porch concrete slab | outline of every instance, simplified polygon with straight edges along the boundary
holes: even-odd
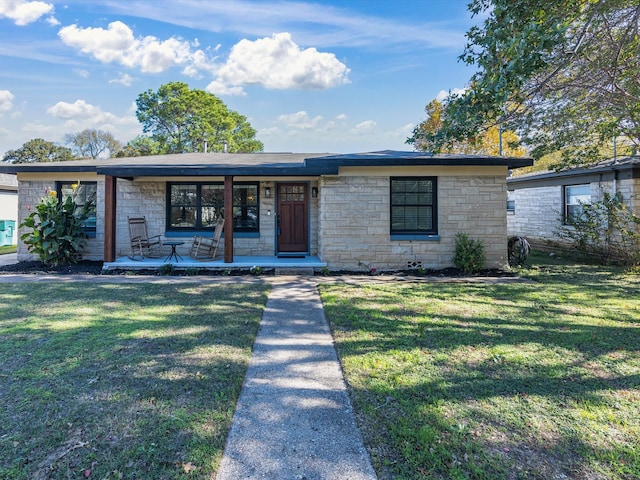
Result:
[[[216,480],[260,479],[307,480],[332,479],[370,480],[376,477],[360,434],[356,426],[352,409],[330,332],[315,283],[298,278],[284,277],[279,281],[271,278],[272,289],[268,300],[238,403],[234,415],[231,429]]]
[[[251,256],[235,256],[233,263],[225,263],[222,258],[210,261],[195,260],[186,255],[177,260],[167,261],[167,257],[155,258],[147,258],[136,260],[126,257],[121,257],[112,262],[104,262],[103,266],[103,270],[132,270],[157,269],[170,263],[176,269],[216,269],[220,270],[229,269],[249,269],[254,266],[258,266],[262,268],[279,268],[288,269],[303,268],[310,269],[327,267],[327,263],[321,261],[318,256],[309,255],[302,257]]]

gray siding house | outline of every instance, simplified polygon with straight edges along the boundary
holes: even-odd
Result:
[[[304,260],[312,257],[331,270],[403,270],[409,268],[439,269],[451,267],[456,233],[465,232],[484,241],[488,268],[501,268],[507,264],[506,178],[509,169],[532,165],[531,159],[464,155],[435,155],[417,152],[383,151],[347,155],[271,153],[232,154],[228,153],[199,153],[38,164],[2,165],[0,172],[17,173],[19,185],[19,221],[28,215],[31,207],[51,189],[63,194],[73,184],[81,184],[87,194],[96,193],[97,205],[94,221],[88,226],[90,238],[84,258],[112,264],[130,253],[128,217],[146,216],[150,234],[161,234],[164,240],[183,241],[177,253],[184,256],[196,235],[211,235],[217,218],[224,218],[223,258],[208,266],[234,267],[240,259],[288,258]],[[31,259],[25,245],[19,243],[18,260]]]

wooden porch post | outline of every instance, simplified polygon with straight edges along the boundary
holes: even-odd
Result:
[[[115,261],[116,243],[116,187],[117,181],[116,177],[107,175],[105,178],[105,205],[104,228],[104,262],[111,262]]]
[[[233,247],[233,176],[225,176],[224,183],[224,263],[233,263],[234,256]]]

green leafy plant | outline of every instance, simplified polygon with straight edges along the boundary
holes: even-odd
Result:
[[[468,274],[475,273],[482,269],[484,266],[485,260],[484,245],[482,241],[470,238],[468,234],[464,233],[457,233],[455,241],[455,252],[452,260],[455,266]]]
[[[255,276],[258,276],[262,274],[262,268],[259,266],[252,266],[250,269],[250,273]]]
[[[173,273],[174,269],[174,265],[170,263],[166,263],[164,264],[158,268],[159,273],[162,275],[170,275]]]
[[[523,237],[517,236],[513,236],[508,239],[508,260],[509,266],[513,267],[522,266],[525,262],[529,254],[531,248],[529,242]]]
[[[589,204],[583,204],[581,214],[564,219],[565,223],[556,233],[560,238],[567,241],[581,254],[590,258],[598,258],[605,264],[619,262],[629,265],[640,265],[640,217],[635,215],[625,202],[623,197],[619,192],[614,195],[603,191],[602,200]]]
[[[49,191],[47,195],[35,206],[35,210],[24,220],[20,226],[31,230],[20,237],[31,253],[38,255],[43,263],[50,266],[66,265],[77,262],[80,252],[86,244],[87,236],[83,229],[83,224],[89,217],[95,205],[95,198],[91,198],[80,206],[76,201],[74,195],[69,195],[62,202],[58,199],[55,191]]]

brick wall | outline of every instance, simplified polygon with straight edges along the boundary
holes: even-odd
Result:
[[[321,226],[318,243],[320,257],[327,263],[330,269],[367,270],[374,268],[381,270],[406,269],[409,263],[432,269],[440,269],[452,266],[456,232],[465,232],[484,241],[487,260],[486,267],[499,268],[506,266],[506,179],[499,176],[473,177],[438,176],[438,226],[439,238],[435,240],[390,240],[390,178],[380,176],[322,177],[319,213]]]

